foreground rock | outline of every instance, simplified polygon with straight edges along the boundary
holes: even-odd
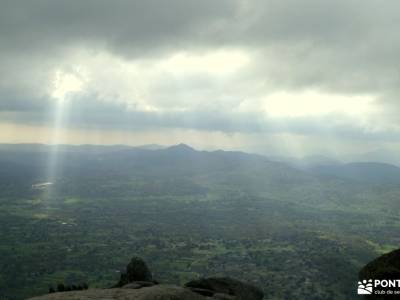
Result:
[[[249,284],[236,280],[229,278],[205,278],[188,282],[185,286],[189,288],[193,291],[201,294],[206,296],[221,297],[229,296],[233,299],[242,300],[263,300],[263,292],[258,288]],[[221,299],[230,299],[228,298],[218,298]]]
[[[53,293],[40,297],[30,298],[33,300],[76,300],[80,299],[85,300],[97,299],[102,300],[111,300],[115,299],[128,300],[224,300],[263,300],[263,292],[259,289],[251,285],[229,278],[207,278],[196,280],[189,282],[183,287],[161,284],[153,280],[152,274],[144,261],[137,257],[133,257],[127,267],[126,272],[122,274],[118,283],[112,289],[91,289],[84,291],[63,292]]]
[[[192,292],[189,290],[181,287],[170,285],[157,285],[150,287],[146,287],[138,289],[121,288],[105,289],[91,289],[83,291],[55,293],[33,298],[31,300],[94,300],[114,300],[112,299],[121,300],[204,300],[209,299]]]
[[[372,261],[362,268],[359,274],[359,279],[400,279],[400,248],[389,253],[383,255],[379,257]]]
[[[378,286],[379,287],[374,288],[372,283],[377,279],[386,281],[393,280],[400,280],[400,248],[389,253],[383,255],[370,262],[360,270],[359,275],[359,279],[358,288],[365,288],[369,283],[372,290],[372,294],[364,296],[365,299],[375,300],[392,299],[399,299],[399,295],[393,295],[388,293],[389,290],[393,291],[393,290],[397,291],[400,289],[396,286],[395,288]],[[375,293],[375,289],[379,291],[379,293]],[[383,290],[385,294],[382,293]]]

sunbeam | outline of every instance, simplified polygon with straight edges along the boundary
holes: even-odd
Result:
[[[65,125],[66,110],[67,102],[63,100],[58,100],[55,105],[54,114],[53,129],[52,136],[50,144],[51,148],[47,169],[47,177],[46,175],[47,182],[53,185],[55,184],[57,175],[58,168],[59,150],[60,143],[62,142],[62,136],[61,132]]]
[[[68,98],[74,93],[79,92],[82,88],[84,82],[82,78],[77,76],[79,69],[76,74],[59,71],[56,72],[54,82],[54,89],[51,96],[55,99],[55,103],[53,113],[53,120],[52,133],[50,143],[51,149],[48,161],[46,180],[46,184],[50,186],[52,191],[54,191],[56,187],[57,179],[60,169],[61,162],[60,161],[60,146],[63,142],[63,131],[67,126]]]

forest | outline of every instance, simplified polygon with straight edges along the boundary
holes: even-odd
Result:
[[[296,168],[286,163],[270,160],[266,157],[238,152],[220,151],[208,152],[195,150],[184,144],[158,150],[149,150],[123,147],[67,146],[58,148],[58,168],[52,184],[37,186],[48,181],[46,177],[47,160],[52,150],[51,146],[35,145],[14,146],[4,145],[0,150],[0,299],[16,300],[46,293],[61,282],[69,285],[86,283],[91,287],[109,287],[116,281],[129,258],[136,255],[144,258],[160,281],[181,284],[202,276],[228,276],[252,283],[262,288],[269,299],[356,299],[357,273],[363,265],[374,258],[397,247],[400,240],[400,206],[397,200],[400,195],[400,180],[377,184],[340,176],[335,165],[335,175]]]

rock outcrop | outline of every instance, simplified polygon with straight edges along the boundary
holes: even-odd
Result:
[[[388,290],[394,291],[399,291],[399,287],[390,287],[382,286],[374,287],[373,282],[378,279],[378,280],[387,281],[394,280],[396,281],[400,279],[400,248],[389,253],[383,255],[377,258],[370,262],[361,269],[359,273],[359,279],[358,288],[364,289],[369,286],[369,294],[365,294],[365,299],[375,300],[394,299],[399,299],[399,296],[394,294],[388,293]],[[379,291],[376,293],[375,289]]]
[[[152,274],[144,261],[138,257],[134,257],[128,265],[125,273],[121,274],[120,280],[113,288],[107,289],[90,289],[83,291],[59,292],[33,298],[30,300],[95,300],[93,299],[106,300],[208,300],[263,300],[263,292],[258,288],[240,281],[229,278],[206,278],[188,282],[184,287],[174,285],[160,284],[152,278]]]
[[[389,253],[383,255],[370,262],[360,270],[359,274],[359,279],[400,279],[400,248]]]
[[[49,294],[45,296],[31,298],[31,300],[105,300],[180,300],[203,300],[208,299],[189,290],[181,287],[170,285],[156,285],[151,287],[146,287],[138,289],[121,288],[103,289],[91,289],[84,291],[65,292],[59,293]]]
[[[231,299],[243,300],[263,300],[263,292],[258,288],[249,284],[230,278],[202,278],[204,279],[195,280],[188,282],[185,286],[193,291],[201,294],[207,296],[223,295],[227,295],[233,297],[235,297]],[[221,299],[230,299],[232,298],[218,298]]]

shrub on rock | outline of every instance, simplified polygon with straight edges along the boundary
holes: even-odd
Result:
[[[119,281],[116,286],[117,287],[121,287],[127,284],[137,281],[151,282],[152,280],[152,274],[146,264],[141,258],[137,257],[133,257],[127,267],[125,273],[122,273]]]

